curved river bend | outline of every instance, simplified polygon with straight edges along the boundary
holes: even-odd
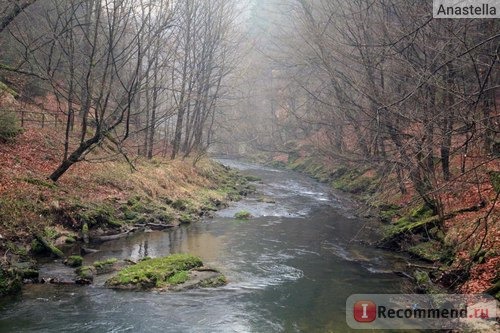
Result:
[[[254,198],[247,198],[217,213],[214,218],[172,230],[136,234],[128,238],[101,244],[98,252],[85,257],[85,263],[112,257],[137,259],[147,256],[161,256],[176,252],[189,252],[200,256],[206,264],[220,268],[231,282],[223,288],[172,293],[129,292],[109,290],[101,286],[105,277],[99,277],[94,285],[86,287],[45,285],[30,285],[25,287],[22,295],[0,302],[0,332],[336,332],[351,332],[345,322],[345,299],[353,293],[397,293],[408,282],[390,272],[405,263],[405,258],[386,252],[351,242],[367,222],[354,216],[355,204],[347,198],[331,192],[328,187],[297,173],[267,168],[223,159],[224,164],[241,169],[245,173],[261,177],[263,181],[257,184],[258,190],[276,203],[263,203]],[[58,262],[43,267],[40,275],[67,274],[66,269]],[[234,220],[234,213],[243,209],[250,211],[255,218],[247,221]]]

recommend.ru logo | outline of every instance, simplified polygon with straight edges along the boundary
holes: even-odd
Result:
[[[474,329],[480,330],[485,329],[498,329],[497,301],[492,296],[484,294],[436,294],[432,295],[412,294],[357,294],[349,297],[346,302],[346,321],[351,328],[358,329]]]

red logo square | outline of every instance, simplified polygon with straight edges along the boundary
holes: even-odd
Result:
[[[374,302],[370,301],[358,301],[354,304],[353,311],[354,319],[358,322],[364,323],[373,322],[376,318],[376,305]]]

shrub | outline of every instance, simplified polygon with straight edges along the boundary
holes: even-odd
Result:
[[[0,142],[6,142],[14,139],[17,135],[21,133],[21,128],[18,123],[16,115],[12,112],[7,112],[0,110]]]

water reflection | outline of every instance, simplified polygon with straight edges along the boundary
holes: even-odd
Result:
[[[178,252],[188,252],[200,256],[208,264],[221,269],[231,282],[224,288],[170,294],[139,292],[118,292],[102,288],[103,279],[99,279],[96,285],[88,287],[38,285],[25,288],[23,295],[0,304],[0,332],[160,332],[351,332],[345,322],[345,299],[353,293],[397,293],[403,280],[390,272],[405,261],[401,258],[385,252],[364,247],[351,242],[364,222],[353,218],[354,203],[330,192],[328,188],[309,179],[293,173],[257,167],[250,164],[237,164],[248,172],[262,177],[263,182],[258,189],[274,199],[277,203],[263,203],[251,198],[217,214],[215,218],[172,230],[136,234],[127,238],[101,244],[98,252],[85,257],[86,264],[109,257],[140,259],[146,256],[156,257]],[[257,217],[248,221],[233,220],[234,210],[244,207]],[[62,266],[56,263],[45,270],[57,269]]]

